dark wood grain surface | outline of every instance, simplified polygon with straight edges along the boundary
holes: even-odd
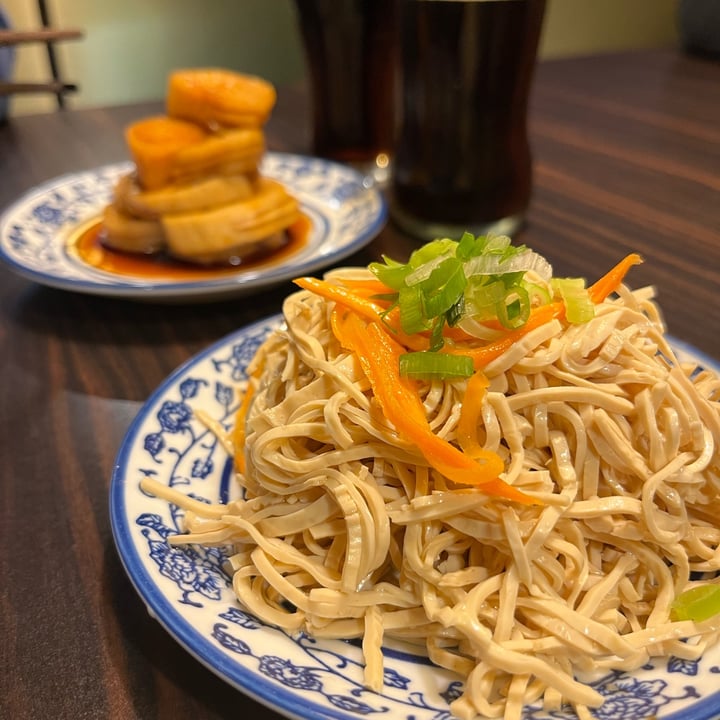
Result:
[[[222,682],[179,647],[149,615],[125,575],[113,545],[108,515],[108,488],[115,457],[127,427],[148,395],[174,368],[207,345],[248,322],[278,311],[289,284],[247,298],[200,305],[153,305],[65,292],[37,286],[0,266],[0,580],[0,717],[17,719],[192,718],[278,717]],[[537,75],[531,119],[536,184],[527,226],[519,239],[551,258],[557,273],[595,278],[628,251],[642,252],[647,262],[632,271],[631,285],[656,284],[670,332],[716,358],[720,358],[720,315],[716,301],[720,278],[720,64],[675,53],[654,51],[542,63]],[[127,123],[156,111],[160,105],[149,104],[16,118],[0,129],[0,208],[40,182],[52,177],[128,158],[121,130]],[[280,89],[279,104],[267,129],[271,150],[308,151],[307,99],[300,89]],[[414,244],[390,225],[371,244],[346,263],[363,265],[383,252],[403,258]]]

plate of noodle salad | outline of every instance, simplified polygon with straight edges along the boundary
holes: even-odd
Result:
[[[399,720],[571,718],[709,720],[720,716],[720,581],[720,368],[715,361],[667,335],[652,287],[632,288],[632,268],[643,259],[631,253],[597,279],[557,278],[546,259],[506,238],[465,235],[457,240],[439,239],[419,248],[405,262],[385,257],[366,268],[336,268],[322,278],[302,277],[278,316],[250,325],[219,341],[175,371],[148,400],[126,434],[114,468],[110,498],[112,530],[124,567],[150,612],[183,647],[234,687],[289,718],[338,719],[379,716]]]

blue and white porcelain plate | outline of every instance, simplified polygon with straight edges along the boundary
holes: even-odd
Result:
[[[264,624],[238,606],[223,567],[224,555],[217,549],[171,547],[165,539],[181,531],[181,512],[177,507],[140,491],[139,481],[147,475],[195,498],[222,503],[237,496],[231,461],[213,433],[193,416],[199,409],[229,429],[237,408],[237,385],[257,348],[281,319],[274,317],[236,332],[202,352],[172,374],[148,400],[130,428],[119,453],[111,484],[110,507],[114,539],[126,570],[149,611],[186,650],[236,688],[287,717],[309,720],[358,720],[363,717],[384,720],[451,720],[448,704],[461,691],[461,679],[430,664],[426,658],[401,645],[385,646],[385,685],[381,694],[363,688],[361,651],[356,643],[313,639],[306,635],[293,636]],[[709,720],[720,717],[720,646],[697,662],[671,658],[660,659],[632,674],[613,672],[593,680],[593,685],[609,699],[594,715],[603,720]],[[572,712],[546,713],[532,706],[524,712],[524,720],[573,719]],[[678,352],[686,359],[696,359],[706,366],[718,366],[688,346],[677,343]]]
[[[293,254],[278,261],[210,278],[179,281],[136,277],[106,272],[81,261],[71,247],[77,229],[97,218],[111,198],[114,185],[118,178],[132,169],[131,163],[120,163],[56,178],[36,188],[17,201],[0,216],[0,258],[18,273],[41,284],[72,291],[142,300],[176,300],[219,299],[246,294],[311,272],[340,260],[361,249],[379,233],[387,219],[387,204],[378,188],[367,187],[362,175],[350,167],[322,159],[282,153],[266,153],[260,169],[262,174],[282,182],[299,201],[312,226],[305,243]]]

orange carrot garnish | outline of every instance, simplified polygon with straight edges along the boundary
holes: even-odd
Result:
[[[365,297],[388,295],[397,292],[379,280],[374,278],[360,279],[345,278],[339,277],[336,280],[337,283],[351,290],[356,294]]]
[[[292,280],[295,284],[302,288],[347,307],[368,320],[382,321],[382,314],[385,310],[381,305],[356,293],[349,289],[320,279],[309,277],[302,277]]]
[[[526,323],[522,327],[512,331],[501,337],[484,345],[475,347],[468,347],[464,345],[451,345],[447,344],[442,348],[441,352],[466,355],[472,357],[475,370],[481,369],[508,350],[526,334],[557,317],[562,318],[566,309],[562,302],[554,302],[533,309]]]
[[[428,423],[422,403],[414,383],[399,375],[399,357],[405,349],[389,336],[378,321],[367,322],[354,311],[343,308],[335,308],[331,317],[333,332],[341,344],[356,355],[385,417],[391,422],[402,439],[418,447],[429,464],[447,478],[457,483],[479,487],[488,494],[528,504],[535,501],[498,478],[504,468],[503,460],[496,454],[489,452],[478,462],[435,434]]]
[[[613,292],[619,287],[630,268],[635,265],[643,262],[642,257],[636,253],[631,253],[622,260],[588,289],[591,300],[597,304],[602,302]]]
[[[466,390],[464,395],[457,428],[457,439],[464,453],[475,459],[483,457],[488,451],[483,448],[478,441],[477,430],[481,419],[482,403],[490,382],[482,372],[478,371],[468,379]]]

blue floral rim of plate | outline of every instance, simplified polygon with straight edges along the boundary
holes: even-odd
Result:
[[[221,503],[235,496],[232,464],[216,437],[192,415],[200,409],[229,429],[237,408],[236,384],[244,379],[246,366],[266,336],[281,323],[280,315],[248,326],[224,338],[183,364],[152,394],[130,426],[117,457],[110,489],[110,515],[114,539],[125,570],[151,613],[184,648],[223,679],[246,694],[287,717],[308,720],[347,720],[376,717],[391,720],[451,720],[448,704],[459,695],[462,685],[458,676],[430,665],[426,658],[402,643],[385,646],[385,686],[381,694],[363,688],[361,650],[355,642],[316,640],[302,633],[295,636],[265,625],[239,607],[222,566],[225,556],[220,549],[180,548],[168,545],[167,536],[180,532],[182,513],[177,507],[143,493],[138,486],[142,477],[150,476],[200,500]],[[602,720],[711,720],[720,717],[720,647],[714,647],[699,662],[662,657],[634,673],[611,672],[592,680],[592,685],[608,699],[594,715]],[[720,373],[720,365],[683,342],[672,340],[680,359],[697,362]],[[572,712],[546,712],[535,706],[524,709],[523,720],[573,720]]]
[[[119,177],[132,169],[132,164],[125,162],[61,176],[34,188],[6,209],[0,217],[0,259],[17,273],[40,284],[85,293],[143,299],[222,298],[244,294],[279,283],[333,264],[361,249],[379,233],[387,219],[387,203],[379,189],[365,187],[363,176],[353,168],[323,159],[293,154],[269,152],[265,154],[261,167],[262,173],[283,183],[298,200],[312,224],[307,241],[296,253],[280,262],[223,275],[216,278],[185,281],[158,280],[117,275],[96,269],[81,261],[68,250],[69,238],[78,227],[98,216],[111,198],[113,186]]]

